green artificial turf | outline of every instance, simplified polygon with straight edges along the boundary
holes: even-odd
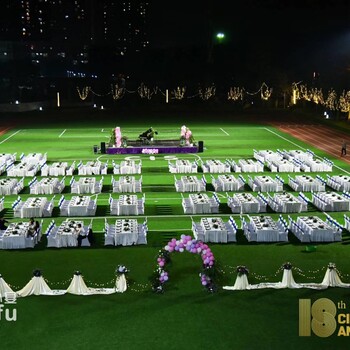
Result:
[[[17,291],[31,279],[33,269],[40,269],[52,289],[67,289],[75,270],[82,271],[86,284],[91,287],[113,287],[115,278],[114,272],[117,265],[123,264],[128,267],[129,290],[123,294],[84,296],[65,295],[52,297],[34,296],[17,300],[18,321],[6,322],[3,314],[0,323],[1,349],[92,349],[96,348],[141,349],[294,349],[301,347],[308,349],[344,349],[349,341],[335,334],[328,338],[298,337],[298,299],[330,298],[335,304],[343,300],[348,308],[349,289],[329,288],[323,292],[306,289],[284,290],[226,291],[221,286],[235,284],[237,265],[245,265],[250,269],[249,283],[278,282],[282,277],[281,265],[289,260],[293,265],[295,282],[321,282],[329,262],[335,262],[345,283],[350,281],[349,247],[350,237],[349,232],[344,232],[343,241],[338,243],[314,244],[315,251],[310,252],[289,233],[289,243],[249,244],[240,229],[237,235],[237,243],[225,244],[209,244],[215,256],[221,273],[217,281],[219,288],[217,293],[208,293],[200,284],[201,261],[199,256],[188,253],[173,253],[168,267],[169,277],[164,294],[153,294],[149,279],[156,266],[157,253],[172,238],[179,238],[181,234],[191,234],[191,219],[198,222],[203,215],[184,215],[181,203],[181,194],[175,191],[174,174],[170,174],[163,155],[157,155],[153,162],[149,157],[141,154],[142,166],[143,192],[146,196],[145,215],[137,218],[142,222],[147,217],[149,230],[147,246],[123,247],[104,247],[103,233],[105,217],[110,224],[117,219],[109,214],[108,196],[118,197],[111,192],[112,160],[119,162],[126,156],[93,155],[93,146],[108,140],[111,129],[119,124],[123,134],[133,140],[151,124],[141,118],[136,121],[131,118],[115,120],[94,118],[80,119],[80,123],[64,119],[56,120],[44,115],[40,123],[23,123],[0,137],[1,153],[47,153],[49,162],[60,161],[88,161],[98,157],[103,162],[109,160],[109,174],[104,176],[103,193],[98,196],[98,210],[95,218],[83,218],[88,224],[91,220],[97,240],[92,248],[46,248],[46,237],[36,248],[26,250],[0,251],[0,274]],[[326,157],[334,161],[333,175],[350,172],[349,165],[279,131],[263,123],[250,124],[212,118],[212,121],[180,118],[173,123],[165,114],[152,122],[159,133],[159,139],[179,138],[181,124],[188,124],[196,140],[204,140],[204,153],[176,155],[180,158],[193,160],[253,158],[253,149],[310,149],[320,157]],[[225,200],[225,193],[218,193],[221,202],[219,216],[227,220],[231,214],[240,228],[240,215],[230,213]],[[6,196],[3,215],[11,221],[15,221],[11,207],[17,196]],[[32,180],[26,177],[24,190],[20,195],[23,200],[30,196],[28,184]],[[318,215],[324,219],[326,215],[310,205],[308,215]],[[69,184],[71,177],[66,177],[65,198],[71,198]],[[53,218],[58,225],[63,219],[55,207]],[[331,213],[342,224],[344,213]],[[209,190],[213,191],[210,175],[206,174]],[[52,219],[44,218],[44,232]],[[288,174],[280,173],[281,177],[288,183]],[[271,217],[277,218],[279,214],[270,212]],[[61,195],[55,195],[56,206]],[[292,191],[286,184],[285,191]],[[266,168],[266,175],[272,175]]]

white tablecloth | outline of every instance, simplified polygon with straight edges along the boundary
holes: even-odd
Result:
[[[238,193],[233,195],[233,197],[228,197],[228,205],[234,213],[258,213],[260,209],[260,204],[256,197],[249,193]]]
[[[68,163],[66,162],[56,162],[47,166],[49,167],[48,172],[49,176],[62,176],[66,175],[66,170],[68,167]]]
[[[199,194],[195,193],[197,194],[190,194],[189,197],[191,205],[193,209],[193,213],[196,214],[207,213],[211,213],[210,200],[207,194]]]
[[[192,163],[188,160],[176,160],[175,167],[176,165],[176,172],[179,173],[192,173]]]
[[[252,229],[256,236],[256,241],[259,242],[278,242],[280,237],[280,233],[276,223],[275,222],[270,216],[254,216],[250,218],[250,224]]]
[[[252,160],[253,159],[239,159],[238,163],[241,168],[242,172],[262,172],[264,168],[264,166],[261,162]]]
[[[74,247],[78,245],[78,243],[77,239],[78,235],[76,231],[76,228],[79,222],[84,228],[84,222],[82,221],[78,221],[68,220],[70,221],[65,221],[58,227],[56,240],[57,238],[58,240],[58,247]]]
[[[116,220],[115,228],[114,232],[111,233],[115,235],[115,245],[118,245],[129,246],[137,243],[138,237],[138,229],[139,229],[137,220],[135,219],[123,219],[121,220]]]
[[[327,181],[327,185],[336,190],[337,191],[350,191],[350,176],[346,175],[335,175],[333,176],[328,178]]]
[[[58,193],[59,181],[57,178],[42,178],[38,183],[34,184],[36,194],[51,194]]]
[[[78,180],[77,185],[78,193],[81,194],[94,194],[95,192],[96,179],[93,177],[83,177]]]
[[[85,164],[81,165],[78,169],[78,174],[81,175],[99,175],[101,172],[101,167],[102,165],[100,161],[90,161]]]
[[[214,218],[202,218],[201,221],[201,225],[203,229],[204,233],[204,238],[205,242],[226,243],[227,243],[227,235],[228,233],[225,225],[222,219],[218,217]]]
[[[137,195],[121,195],[119,198],[118,203],[119,211],[119,215],[127,215],[125,216],[132,215],[138,215],[138,202]]]
[[[21,177],[30,176],[34,176],[37,172],[39,168],[39,164],[37,163],[33,164],[29,163],[20,163],[8,169],[7,174],[8,176]]]
[[[267,176],[261,175],[263,176],[256,176],[254,180],[254,183],[258,188],[261,192],[276,192],[280,190],[279,187],[281,187],[281,186],[277,181],[273,179],[269,176]]]
[[[71,216],[87,216],[88,207],[90,202],[90,197],[88,196],[73,196],[70,201],[68,207],[68,215]]]
[[[219,175],[217,179],[217,182],[219,189],[215,189],[217,190],[224,191],[236,191],[240,190],[242,186],[242,182],[235,178],[234,175]]]
[[[2,178],[4,179],[0,179],[0,195],[8,195],[15,194],[14,191],[15,188],[18,183],[18,180],[14,179],[6,178]]]
[[[31,197],[26,200],[21,209],[21,218],[29,218],[33,217],[34,218],[43,216],[43,210],[47,202],[47,198],[45,197]]]
[[[22,249],[26,248],[26,240],[29,226],[29,222],[20,222],[18,223],[10,223],[3,236],[3,249]]]
[[[280,212],[287,213],[291,213],[300,212],[302,207],[302,203],[294,196],[292,194],[284,193],[275,193],[273,197],[273,199],[278,205],[278,211]]]
[[[209,170],[210,173],[222,173],[229,172],[229,169],[227,169],[227,165],[226,165],[219,160],[209,160],[204,163],[204,164]]]
[[[301,186],[296,190],[300,191],[304,191],[308,192],[315,191],[320,191],[325,190],[325,185],[321,182],[311,176],[307,175],[299,175],[295,177],[295,181]]]
[[[29,154],[24,156],[21,160],[21,162],[35,165],[41,163],[45,162],[46,160],[46,154],[38,153],[31,153]]]
[[[185,192],[200,192],[203,188],[203,181],[194,176],[182,176],[181,179],[182,184]]]
[[[334,230],[325,222],[317,216],[313,216],[307,217],[308,216],[303,216],[297,218],[297,223],[305,233],[310,235],[310,242],[325,242],[334,241]]]

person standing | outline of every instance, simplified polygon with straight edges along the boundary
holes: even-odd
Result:
[[[347,144],[345,140],[343,140],[342,145],[341,152],[341,156],[345,156],[347,152]]]

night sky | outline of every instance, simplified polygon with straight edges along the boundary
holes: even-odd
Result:
[[[188,1],[180,0],[169,3],[159,2],[159,6],[154,5],[157,1],[151,3],[150,14],[150,39],[152,48],[210,47],[210,38],[214,37],[214,33],[221,31],[225,34],[225,40],[219,44],[214,38],[213,47],[227,60],[226,67],[230,65],[230,60],[238,71],[240,66],[247,71],[256,61],[262,70],[265,64],[267,68],[266,75],[269,76],[269,68],[288,69],[293,66],[295,79],[307,73],[310,78],[313,71],[320,72],[325,75],[328,69],[328,77],[348,71],[348,78],[350,70],[350,1],[344,0],[333,1],[305,0],[284,1],[280,0],[260,0],[228,1],[218,0]],[[252,75],[252,80],[257,77]]]

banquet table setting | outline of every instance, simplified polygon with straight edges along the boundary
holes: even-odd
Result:
[[[131,176],[125,175],[127,176],[120,176],[118,180],[114,180],[116,179],[112,178],[113,193],[128,193],[142,192],[142,179],[141,177],[138,181],[135,177],[136,176]]]
[[[118,219],[115,223],[114,229],[113,231],[108,233],[114,236],[114,245],[130,246],[131,245],[137,244],[139,231],[139,225],[137,220],[135,219]]]
[[[117,214],[115,215],[137,215],[139,214],[138,209],[138,200],[137,195],[130,195],[126,194],[128,195],[120,195],[118,200],[116,204],[117,204]]]
[[[349,191],[350,189],[350,176],[346,175],[335,175],[331,176],[327,176],[327,185],[337,191]]]
[[[269,161],[267,162],[267,166],[271,171],[272,172],[300,172],[300,167],[295,167],[297,166],[288,160],[284,159],[278,159],[280,160]]]
[[[296,223],[303,232],[305,236],[301,240],[305,242],[328,242],[341,241],[341,232],[338,232],[327,223],[317,216],[301,216],[297,218]]]
[[[190,205],[191,205],[193,210],[193,214],[211,213],[211,210],[210,199],[208,195],[204,193],[204,194],[199,193],[189,194]]]
[[[40,167],[39,163],[32,163],[20,162],[22,163],[15,164],[7,169],[7,176],[14,177],[18,177],[35,176],[35,175],[38,171]]]
[[[329,191],[325,192],[313,192],[312,195],[312,201],[315,206],[324,211],[349,211],[350,209],[350,199],[347,197],[341,195],[333,191]]]
[[[42,164],[46,162],[47,158],[47,154],[37,153],[30,153],[26,155],[23,155],[23,157],[21,157],[21,162],[29,164],[34,164],[32,165],[38,164]]]
[[[263,172],[264,170],[264,162],[259,160],[245,159],[239,159],[238,161],[238,165],[241,169],[242,172]]]
[[[230,196],[227,197],[228,205],[231,209],[232,213],[259,213],[260,209],[260,203],[256,197],[249,193],[236,193],[238,194],[234,194],[231,198]]]
[[[277,180],[272,178],[271,176],[259,175],[260,176],[255,176],[255,178],[249,180],[249,185],[252,189],[253,191],[270,192],[278,192],[283,190],[283,184],[278,181]]]
[[[313,159],[313,155],[311,152],[300,150],[287,150],[289,151],[284,150],[283,153],[283,157],[290,161],[294,159],[297,159],[301,161],[311,160]]]
[[[310,171],[313,172],[330,172],[332,171],[332,167],[331,163],[325,162],[318,159],[308,159],[303,162],[303,163],[310,167]]]
[[[265,242],[273,242],[288,241],[287,233],[279,228],[276,222],[272,218],[271,216],[266,216],[262,215],[260,216],[253,216],[249,217],[249,222],[248,226],[249,230],[245,231],[245,234],[248,240],[248,241]]]
[[[18,192],[16,189],[19,183],[20,182],[16,179],[10,178],[1,178],[0,181],[0,195],[5,195],[18,194]]]
[[[170,162],[169,161],[169,166],[170,172],[179,173],[197,173],[198,169],[197,163],[182,159],[177,159],[175,162],[174,166],[171,165],[174,165]]]
[[[30,187],[30,193],[33,194],[54,194],[61,193],[65,186],[61,182],[58,178],[42,178],[40,181],[36,182],[31,186]]]
[[[261,162],[274,161],[282,159],[282,157],[281,153],[269,150],[254,150],[254,158],[261,161]]]
[[[221,217],[208,217],[206,218],[201,218],[200,223],[200,229],[194,231],[194,235],[196,239],[206,242],[219,243],[228,243],[228,231],[226,226]]]
[[[224,163],[220,160],[216,160],[212,159],[213,160],[208,160],[202,163],[203,174],[204,173],[225,173],[230,172],[231,168],[230,165]]]
[[[0,155],[0,167],[4,165],[6,166],[10,164],[15,162],[16,160],[16,154],[2,153]]]
[[[237,179],[234,175],[230,174],[226,174],[224,175],[218,175],[217,179],[216,180],[213,176],[212,181],[212,183],[214,187],[216,192],[225,191],[239,191],[244,189],[244,183],[241,178]]]
[[[88,161],[87,163],[83,164],[81,164],[78,168],[78,175],[97,175],[101,174],[101,169],[102,165],[101,161],[97,160],[95,161]]]
[[[65,176],[66,174],[66,170],[68,167],[68,163],[66,162],[55,162],[50,165],[48,165],[46,170],[47,174],[45,176],[49,175],[50,176]],[[44,176],[43,173],[42,176]]]
[[[29,226],[29,222],[11,222],[8,226],[2,237],[2,249],[23,249],[31,247],[32,249],[37,242],[37,238],[30,237],[30,238],[27,237]]]
[[[65,220],[61,224],[57,229],[55,238],[57,242],[57,247],[76,247],[78,244],[78,240],[77,242],[78,235],[76,230],[79,223],[84,228],[84,232],[88,233],[87,232],[87,227],[84,226],[84,221]]]
[[[113,173],[116,174],[141,174],[141,161],[136,162],[135,160],[124,160],[126,161],[121,161],[120,165],[113,162]]]
[[[43,211],[48,201],[46,197],[29,197],[23,204],[20,209],[19,214],[21,218],[28,218],[43,217]],[[17,216],[16,211],[15,211],[13,216]]]
[[[88,208],[91,201],[91,200],[90,196],[73,196],[70,200],[68,206],[68,216],[74,217],[75,216],[88,216]]]
[[[272,209],[277,212],[288,213],[297,213],[301,212],[303,208],[302,203],[299,199],[292,194],[288,193],[275,193],[272,198],[270,196],[269,204]]]
[[[314,178],[312,176],[308,175],[297,175],[293,180],[290,176],[289,179],[289,186],[290,186],[296,191],[304,191],[308,192],[315,191],[325,191],[325,184],[317,178],[318,177]]]
[[[203,179],[199,179],[195,176],[181,176],[181,179],[175,181],[175,185],[177,192],[199,192],[204,191],[206,190],[205,185],[202,180]]]
[[[76,182],[75,187],[76,185],[76,193],[81,194],[93,194],[95,193],[96,183],[96,178],[94,177],[82,177]]]

